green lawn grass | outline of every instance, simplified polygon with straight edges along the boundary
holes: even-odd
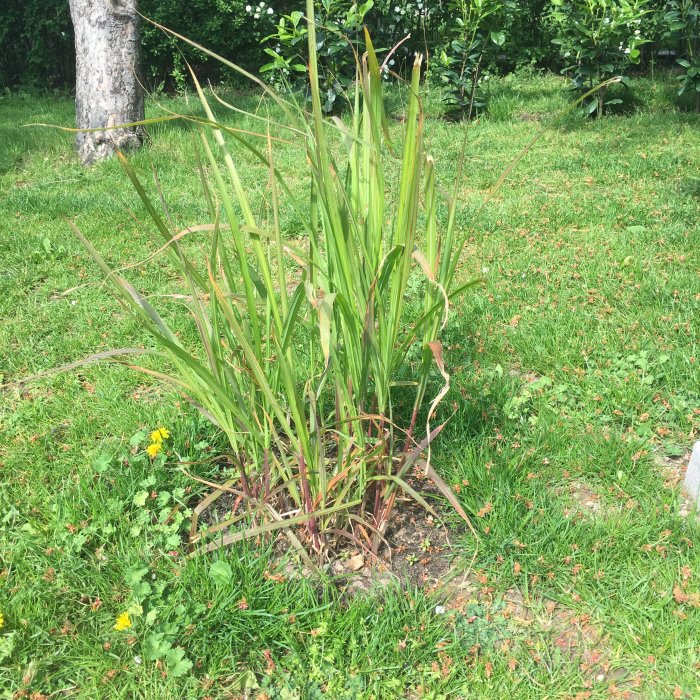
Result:
[[[176,557],[185,509],[169,515],[199,487],[176,468],[180,460],[201,476],[217,478],[218,436],[162,385],[117,365],[95,365],[3,391],[0,413],[0,697],[157,698],[498,698],[699,697],[700,555],[696,520],[679,514],[680,497],[671,472],[661,467],[687,455],[700,428],[700,118],[678,109],[671,85],[638,80],[628,112],[596,122],[572,115],[546,133],[490,203],[478,210],[489,187],[540,126],[568,103],[560,79],[522,74],[493,83],[489,114],[470,126],[459,222],[471,234],[460,274],[486,280],[456,307],[447,339],[453,384],[446,411],[454,415],[432,453],[437,470],[455,487],[480,536],[452,535],[455,572],[471,568],[445,614],[436,614],[437,599],[424,590],[398,584],[348,601],[329,585],[275,570],[271,551],[249,544],[207,557]],[[10,382],[105,349],[149,342],[110,296],[65,221],[70,217],[115,267],[144,260],[152,253],[142,207],[118,163],[110,161],[85,171],[77,164],[69,133],[19,126],[28,122],[72,123],[72,103],[66,97],[10,95],[0,98],[0,382]],[[187,125],[152,126],[146,147],[131,159],[145,179],[153,162],[173,219],[181,226],[207,221]],[[456,176],[463,127],[430,116],[426,135],[445,188]],[[173,291],[175,281],[157,260],[131,270],[131,279],[155,297]],[[144,432],[162,424],[172,431],[166,452],[151,463],[143,454]],[[278,146],[278,163],[292,178],[303,169],[302,153],[292,144]],[[243,153],[245,184],[262,199],[267,175]],[[196,113],[195,99],[163,98],[168,109]],[[251,109],[267,109],[254,95],[229,95]],[[133,627],[114,631],[116,618],[129,609]],[[403,98],[396,92],[391,101],[399,115]],[[300,234],[289,215],[287,235]]]

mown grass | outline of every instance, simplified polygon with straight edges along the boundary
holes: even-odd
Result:
[[[480,534],[466,607],[436,616],[434,599],[421,590],[396,586],[342,603],[332,587],[277,572],[265,547],[238,547],[211,559],[171,557],[173,525],[160,515],[198,486],[177,470],[178,458],[201,476],[216,476],[219,439],[179,400],[154,382],[115,365],[92,366],[3,392],[0,416],[0,609],[5,619],[0,646],[0,695],[22,691],[86,698],[254,697],[263,692],[274,698],[357,697],[605,697],[630,690],[645,698],[698,697],[700,557],[695,519],[679,517],[679,494],[658,463],[688,452],[700,429],[700,226],[700,120],[672,102],[672,86],[639,80],[628,113],[594,123],[573,115],[543,137],[492,202],[475,215],[489,187],[537,129],[568,101],[559,79],[529,75],[499,80],[492,88],[490,114],[470,127],[459,224],[472,232],[460,275],[482,274],[486,283],[460,301],[448,339],[453,385],[445,410],[453,419],[433,451],[433,463],[458,491]],[[0,374],[6,383],[110,347],[148,342],[107,293],[64,219],[69,216],[116,267],[146,259],[151,253],[139,202],[116,161],[84,171],[73,156],[70,134],[18,125],[30,122],[72,123],[69,98],[13,95],[0,99]],[[151,128],[148,146],[131,159],[145,176],[153,161],[173,218],[182,226],[205,221],[188,127],[171,124]],[[444,186],[455,178],[463,128],[431,117],[425,132]],[[132,434],[161,425],[171,428],[168,456],[150,464]],[[131,279],[154,296],[172,291],[173,280],[157,261],[131,271]],[[267,175],[243,154],[245,183],[263,201]],[[113,631],[114,620],[138,597],[144,605],[131,630]],[[473,537],[453,537],[457,567],[467,567],[476,551]],[[277,147],[279,163],[290,173],[302,172],[294,144]],[[592,631],[575,655],[565,649],[571,629]],[[170,110],[195,112],[193,99],[163,99]],[[182,650],[154,661],[156,643]],[[233,95],[252,109],[259,108],[254,95]],[[287,212],[286,235],[302,233]],[[508,607],[516,590],[526,603]]]

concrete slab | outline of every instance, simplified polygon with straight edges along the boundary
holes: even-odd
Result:
[[[686,472],[684,480],[684,488],[694,501],[697,502],[700,496],[700,440],[694,445],[689,463]]]

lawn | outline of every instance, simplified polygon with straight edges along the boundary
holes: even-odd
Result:
[[[520,74],[493,83],[489,113],[470,126],[458,224],[471,234],[459,274],[485,280],[458,303],[446,342],[453,386],[444,412],[452,418],[432,450],[433,465],[454,490],[473,521],[478,540],[443,505],[451,546],[440,551],[428,535],[421,544],[426,560],[450,554],[451,574],[439,582],[421,574],[425,561],[409,562],[411,582],[383,578],[367,593],[348,595],[339,584],[308,577],[267,542],[249,543],[208,555],[185,557],[181,543],[193,500],[203,487],[181,471],[182,462],[198,477],[222,481],[221,437],[163,384],[115,364],[92,365],[0,391],[0,697],[114,698],[695,698],[700,696],[700,554],[698,525],[677,485],[700,424],[700,117],[678,109],[671,84],[638,79],[628,112],[595,122],[572,114],[546,132],[489,204],[479,206],[501,171],[569,99],[559,78]],[[68,97],[10,94],[0,96],[0,383],[10,383],[106,349],[148,343],[147,336],[114,301],[66,221],[73,220],[115,267],[134,264],[129,277],[155,301],[176,289],[172,274],[152,255],[143,206],[115,160],[84,170],[74,158],[70,133],[19,126],[33,121],[71,125],[73,105]],[[147,147],[130,159],[146,181],[154,164],[171,215],[179,227],[208,220],[194,163],[192,131],[171,122],[150,127]],[[464,127],[429,115],[426,134],[443,186],[455,181]],[[242,153],[244,184],[261,201],[267,174]],[[303,154],[291,144],[278,146],[278,163],[292,178],[303,169]],[[149,111],[197,112],[196,100],[184,96],[150,101]],[[148,433],[161,425],[172,433],[153,463],[144,453]],[[254,94],[228,95],[249,109],[268,109]],[[402,95],[394,93],[393,117],[401,115]],[[436,95],[428,95],[427,114],[437,111]],[[289,220],[286,236],[300,235]]]

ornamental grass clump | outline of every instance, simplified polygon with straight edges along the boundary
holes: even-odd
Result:
[[[438,194],[433,159],[426,153],[420,97],[421,56],[416,56],[410,80],[403,144],[390,142],[382,94],[382,68],[366,31],[364,56],[358,57],[351,121],[325,120],[318,83],[313,1],[307,2],[311,114],[262,85],[286,116],[284,128],[306,153],[305,187],[290,186],[275,161],[275,140],[269,133],[249,136],[218,123],[204,90],[193,76],[205,117],[196,120],[202,155],[200,174],[210,219],[178,233],[157,207],[132,166],[120,155],[121,162],[152,220],[159,245],[183,285],[178,301],[184,298],[197,330],[195,343],[174,332],[159,311],[128,281],[112,270],[78,230],[77,235],[106,274],[118,299],[153,337],[161,369],[139,368],[171,383],[226,436],[235,477],[205,499],[206,506],[224,490],[235,492],[240,506],[229,520],[203,531],[194,529],[192,541],[209,549],[280,529],[303,551],[326,552],[344,539],[375,553],[381,544],[398,492],[404,491],[430,510],[430,506],[406,479],[411,469],[420,468],[466,518],[457,501],[429,464],[430,445],[443,426],[435,424],[435,410],[450,386],[439,336],[449,321],[450,303],[470,285],[456,285],[455,271],[465,241],[455,228],[455,197],[448,197],[445,221],[438,220]],[[232,145],[247,150],[269,170],[269,214],[257,214],[240,178]],[[282,208],[294,211],[305,232],[291,243],[282,227]],[[407,308],[410,276],[422,276],[420,312]],[[394,413],[397,389],[412,391],[413,411]],[[192,253],[184,238],[206,238],[206,254]],[[397,179],[384,178],[390,162],[399,164]],[[406,370],[409,350],[418,358],[408,380]],[[430,376],[440,379],[429,392]]]

